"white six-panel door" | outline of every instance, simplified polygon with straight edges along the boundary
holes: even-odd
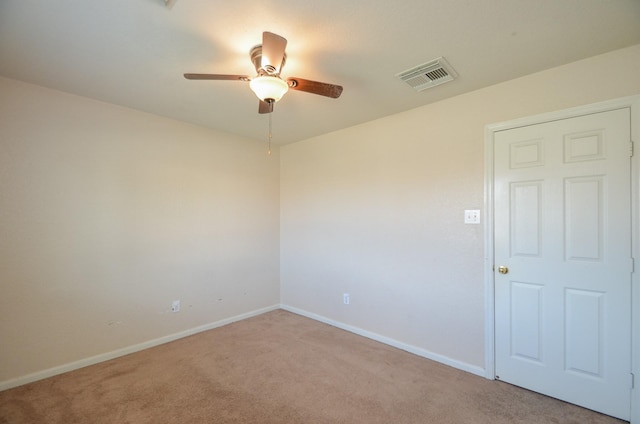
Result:
[[[631,253],[630,108],[615,110],[500,131],[494,135],[495,374],[498,379],[623,419],[630,420],[631,388]]]

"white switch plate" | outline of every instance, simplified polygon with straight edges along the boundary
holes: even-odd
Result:
[[[467,224],[479,224],[480,222],[480,210],[465,210],[464,217],[464,223]]]

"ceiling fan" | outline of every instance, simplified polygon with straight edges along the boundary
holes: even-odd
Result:
[[[250,52],[250,58],[258,74],[252,78],[246,75],[208,74],[185,73],[184,78],[191,80],[228,80],[249,82],[251,88],[259,99],[259,113],[271,113],[275,102],[281,99],[284,94],[290,89],[301,91],[333,98],[338,98],[344,90],[342,86],[294,77],[283,79],[279,76],[286,61],[285,49],[288,41],[279,35],[269,32],[263,32],[262,44],[253,47]]]

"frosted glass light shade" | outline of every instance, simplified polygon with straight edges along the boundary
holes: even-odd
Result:
[[[288,91],[288,84],[280,78],[272,76],[260,76],[250,80],[250,87],[259,99],[263,101],[272,100],[276,102],[281,99],[284,94]]]

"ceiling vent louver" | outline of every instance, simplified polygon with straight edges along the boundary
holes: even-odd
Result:
[[[432,61],[397,74],[396,76],[417,91],[421,91],[453,80],[458,76],[455,71],[442,56]]]

